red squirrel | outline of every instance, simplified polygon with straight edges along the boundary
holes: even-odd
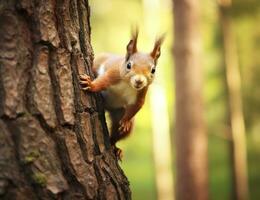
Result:
[[[108,53],[104,53],[99,55],[94,59],[93,70],[97,78],[92,81],[89,75],[84,74],[80,75],[80,83],[83,89],[92,92],[100,92],[104,98],[105,102],[105,108],[109,113],[111,120],[110,141],[112,146],[114,146],[117,158],[121,160],[122,156],[122,151],[115,146],[116,142],[128,136],[132,130],[134,117],[144,104],[146,94],[149,86],[153,81],[156,69],[156,65],[160,54],[160,48],[165,36],[158,37],[154,44],[153,50],[149,53],[143,53],[138,51],[137,49],[138,29],[136,31],[132,33],[132,37],[128,44],[126,49],[127,51],[126,56],[121,56]]]

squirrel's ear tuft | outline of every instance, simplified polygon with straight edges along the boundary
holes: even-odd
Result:
[[[137,52],[137,45],[138,33],[138,29],[136,26],[136,28],[132,30],[132,35],[131,39],[128,44],[127,46],[127,50],[126,59],[127,61],[131,55]]]
[[[156,39],[153,50],[152,51],[150,54],[153,59],[154,59],[156,65],[158,58],[159,58],[161,53],[160,49],[163,42],[165,38],[165,34],[162,35]]]

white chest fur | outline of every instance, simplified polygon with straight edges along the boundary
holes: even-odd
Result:
[[[106,91],[102,92],[104,95],[107,106],[114,108],[125,107],[123,106],[134,104],[136,101],[137,95],[137,91],[133,88],[126,82],[125,81],[121,81],[117,84],[113,85],[108,88],[107,89]]]

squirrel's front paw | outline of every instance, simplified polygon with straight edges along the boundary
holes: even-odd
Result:
[[[117,159],[118,160],[122,162],[123,154],[122,150],[119,148],[115,146],[114,147],[114,152]]]
[[[91,78],[87,74],[83,74],[79,76],[80,78],[80,83],[82,87],[83,91],[84,90],[92,91],[93,90],[93,86]]]
[[[124,121],[126,120],[122,120],[118,123],[120,124],[119,131],[122,132],[126,132],[124,133],[130,132],[132,125],[132,121],[131,120],[127,121],[129,120]]]

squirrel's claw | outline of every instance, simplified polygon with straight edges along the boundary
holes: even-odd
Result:
[[[85,80],[81,80],[80,83],[81,84],[87,84],[89,82]]]
[[[83,82],[87,82],[87,83],[91,82],[91,80],[90,76],[89,76],[86,74],[81,74],[79,77],[82,83]]]
[[[130,121],[120,121],[119,124],[120,124],[119,131],[122,132],[129,132],[130,131],[132,122]]]
[[[118,160],[122,162],[123,155],[123,151],[119,148],[115,146],[114,147],[114,152],[117,159]]]
[[[81,85],[83,90],[91,90],[92,86],[92,82],[91,78],[87,75],[86,74],[82,74],[79,76],[80,80],[80,85]]]
[[[90,90],[92,88],[88,86],[89,87],[83,87],[82,90]]]
[[[80,77],[80,79],[89,79],[90,77],[86,74],[82,74],[78,77]]]

